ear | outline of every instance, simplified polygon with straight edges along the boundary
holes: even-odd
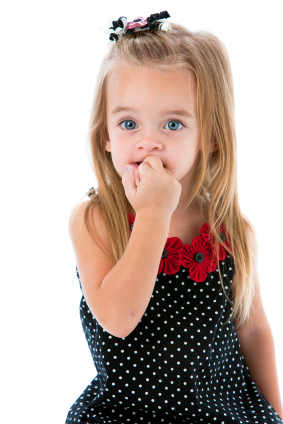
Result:
[[[213,135],[212,134],[210,148],[210,153],[211,153],[216,150],[218,149],[218,144],[215,136]]]
[[[110,140],[105,140],[105,149],[107,152],[111,152],[111,144]]]

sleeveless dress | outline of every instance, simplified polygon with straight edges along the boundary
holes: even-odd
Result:
[[[70,408],[66,420],[66,424],[75,423],[87,424],[108,423],[132,424],[179,423],[283,423],[278,415],[259,390],[250,375],[241,352],[236,330],[231,319],[232,305],[230,288],[235,272],[233,257],[221,246],[219,252],[219,266],[225,290],[221,286],[214,247],[215,238],[209,235],[209,224],[203,224],[200,235],[195,237],[191,245],[184,245],[178,237],[167,238],[161,259],[154,289],[146,311],[136,328],[126,338],[118,338],[105,331],[93,316],[86,302],[83,292],[80,304],[80,316],[83,329],[97,372],[96,376]],[[229,247],[229,239],[222,224],[219,234],[225,245]],[[129,225],[131,231],[134,224],[134,216],[129,212]],[[78,269],[77,276],[82,290]]]

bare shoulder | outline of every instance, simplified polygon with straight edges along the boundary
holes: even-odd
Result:
[[[85,210],[88,203],[88,201],[84,201],[75,206],[70,215],[68,225],[69,227],[69,231],[72,241],[74,237],[75,238],[79,231],[79,230],[82,226]]]
[[[85,242],[90,236],[85,220],[85,213],[89,202],[88,200],[78,204],[72,211],[69,218],[69,231],[72,242],[78,242],[81,238]],[[98,237],[97,237],[107,249],[111,248],[111,245],[109,237],[104,221],[103,222],[101,211],[99,205],[93,205],[88,212],[88,221],[91,229],[95,228],[95,231]]]
[[[84,221],[84,217],[87,205],[89,204],[89,200],[88,200],[81,202],[74,207],[70,215],[69,220],[69,230],[71,235],[72,235],[76,234],[77,230],[81,227]],[[98,219],[100,214],[99,212],[99,208],[95,206],[92,209],[93,214],[93,218]]]

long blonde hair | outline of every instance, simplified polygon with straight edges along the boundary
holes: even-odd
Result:
[[[252,251],[248,241],[246,229],[248,224],[251,231],[255,234],[253,227],[241,213],[239,204],[237,184],[236,139],[234,116],[234,95],[231,68],[225,45],[214,35],[204,31],[192,32],[180,25],[171,23],[172,31],[141,31],[121,38],[105,56],[98,75],[91,115],[89,137],[93,170],[98,182],[98,188],[88,193],[90,199],[85,210],[85,221],[90,234],[95,227],[89,216],[90,208],[99,205],[102,217],[109,235],[112,251],[110,252],[99,246],[115,264],[122,256],[127,246],[130,235],[128,217],[131,206],[125,194],[121,178],[113,166],[111,154],[105,150],[105,142],[108,136],[106,114],[106,95],[107,81],[111,73],[119,63],[137,67],[152,66],[165,71],[169,70],[186,69],[193,73],[197,89],[197,112],[202,144],[191,186],[191,190],[186,207],[198,200],[207,206],[209,224],[218,250],[219,244],[224,245],[219,235],[220,224],[223,224],[229,237],[231,249],[228,253],[233,255],[237,277],[237,283],[233,290],[233,314],[239,325],[249,318],[250,307],[254,292]],[[218,149],[211,153],[209,149],[213,140],[217,141]],[[94,241],[99,245],[97,237]]]

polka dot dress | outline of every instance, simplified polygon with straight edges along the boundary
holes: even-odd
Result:
[[[218,268],[205,274],[203,281],[195,281],[192,277],[194,268],[180,265],[178,271],[170,274],[163,272],[166,267],[158,273],[154,289],[148,307],[136,328],[126,338],[118,338],[110,334],[102,328],[92,314],[83,295],[80,304],[80,315],[84,333],[98,374],[71,407],[66,418],[66,424],[73,423],[89,424],[106,423],[134,424],[177,423],[283,423],[278,415],[259,390],[251,377],[240,350],[240,344],[231,318],[232,306],[230,299],[230,289],[235,271],[233,257],[227,253]],[[196,265],[204,263],[205,251],[195,254]],[[222,274],[226,295],[221,285],[219,270]],[[163,257],[170,260],[170,248]]]

